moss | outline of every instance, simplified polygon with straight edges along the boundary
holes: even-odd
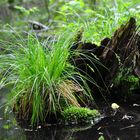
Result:
[[[133,75],[129,76],[128,77],[126,80],[131,83],[134,83],[136,85],[140,85],[138,84],[139,82],[139,78]]]
[[[133,72],[132,68],[126,68],[124,69],[120,69],[120,70],[116,76],[113,82],[115,87],[120,87],[118,88],[122,87],[123,89],[123,91],[120,91],[125,93],[125,96],[127,94],[131,95],[132,91],[140,87],[138,86],[140,85],[139,82],[140,82],[139,77],[138,77],[134,75],[133,76]]]
[[[62,112],[63,119],[67,122],[70,123],[86,123],[90,122],[90,121],[95,119],[96,118],[100,116],[100,113],[96,110],[95,109],[93,110],[87,109],[89,108],[79,107],[71,106],[69,107]]]

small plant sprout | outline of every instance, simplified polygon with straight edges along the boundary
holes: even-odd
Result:
[[[120,106],[118,104],[114,103],[112,103],[111,106],[112,109],[115,110],[119,109]]]
[[[115,115],[120,107],[117,103],[113,103],[112,102],[111,107],[114,111],[113,115]]]

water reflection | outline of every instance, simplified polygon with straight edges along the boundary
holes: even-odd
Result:
[[[18,126],[13,114],[12,111],[9,110],[5,115],[4,110],[5,112],[5,107],[1,107],[3,108],[0,108],[0,140],[26,140],[26,137],[23,130]],[[1,104],[0,106],[6,101],[5,96],[7,94],[8,90],[4,89],[0,91],[0,104]]]
[[[138,105],[137,106],[132,103],[124,105],[122,111],[120,112],[114,116],[109,116],[109,114],[103,119],[100,122],[93,126],[94,125],[74,126],[47,126],[43,127],[39,126],[35,129],[29,128],[26,124],[22,122],[22,124],[20,121],[20,128],[16,121],[12,112],[13,111],[8,111],[6,115],[4,115],[4,108],[0,108],[0,140],[98,140],[98,138],[102,135],[104,136],[105,140],[140,140],[140,100],[138,99],[136,100],[139,101],[134,103]],[[4,101],[5,103],[5,98],[4,98],[7,91],[6,90],[2,91],[1,89],[0,94],[0,101],[1,105]],[[124,115],[131,116],[130,118],[124,117]],[[102,108],[105,108],[106,105],[102,105]],[[104,111],[107,112],[107,110]]]
[[[140,121],[135,122],[135,118],[132,120],[125,120],[120,117],[116,116],[113,117],[107,117],[102,120],[97,124],[94,126],[89,125],[91,126],[72,127],[68,126],[64,127],[58,126],[46,127],[35,130],[31,132],[30,131],[26,131],[26,136],[28,140],[34,139],[35,140],[98,140],[98,138],[102,135],[104,136],[105,140],[139,140],[140,138]],[[137,116],[133,116],[136,117],[138,117]],[[139,114],[137,114],[138,115],[139,117]],[[135,111],[134,113],[136,113]]]

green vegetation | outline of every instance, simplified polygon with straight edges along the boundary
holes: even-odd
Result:
[[[138,88],[139,88],[140,83],[139,85],[140,80],[139,82],[139,77],[138,77],[134,75],[130,75],[130,72],[133,71],[129,68],[125,69],[121,69],[120,71],[117,75],[113,82],[114,82],[114,85],[117,86],[119,85],[124,87],[125,84],[126,89],[125,89],[121,92],[125,92],[125,95],[131,95],[133,90],[137,89]]]
[[[84,102],[82,98],[76,93],[80,92],[86,97],[92,100],[89,91],[88,86],[85,85],[84,77],[78,73],[77,73],[75,68],[70,64],[68,60],[73,55],[70,56],[69,46],[71,42],[71,36],[63,41],[63,37],[59,39],[56,43],[50,43],[49,46],[51,46],[50,50],[46,47],[42,46],[38,39],[29,34],[27,40],[20,38],[18,42],[11,47],[6,47],[5,50],[10,53],[5,53],[0,56],[0,66],[2,70],[1,73],[3,75],[2,82],[2,86],[13,85],[12,91],[9,95],[8,104],[13,107],[18,116],[24,119],[31,119],[31,123],[34,124],[45,121],[47,115],[52,113],[57,116],[57,112],[61,112],[64,107],[68,107],[69,105],[73,105],[79,107],[80,105],[78,101]],[[83,88],[79,82],[77,81],[75,77],[79,79],[84,82],[85,87]]]
[[[6,19],[6,23],[10,23],[16,30],[17,31],[21,32],[24,30],[28,32],[29,28],[25,22],[28,22],[28,20],[32,20],[39,21],[44,24],[47,25],[50,29],[54,29],[53,31],[51,30],[45,33],[48,35],[54,35],[54,33],[70,28],[71,28],[71,31],[75,31],[76,29],[80,27],[84,27],[84,34],[82,40],[82,41],[89,42],[99,43],[103,37],[110,37],[115,30],[122,24],[125,22],[132,16],[136,17],[139,23],[140,15],[140,11],[139,0],[115,0],[113,1],[109,0],[97,1],[95,0],[91,2],[91,0],[87,1],[83,0],[73,0],[69,1],[69,0],[56,1],[52,0],[48,1],[48,0],[41,1],[35,0],[34,2],[25,0],[23,1],[15,0],[11,3],[9,3],[10,6],[11,4],[14,8],[7,12],[5,13],[9,14],[5,17],[13,18],[8,21]],[[3,0],[2,2],[1,0],[2,5],[1,8],[5,4],[6,8],[5,9],[9,7],[6,5],[7,1]],[[2,28],[4,29],[5,27],[2,22]],[[0,21],[3,22],[4,20]]]
[[[93,120],[101,115],[100,114],[97,110],[93,109],[95,110],[91,110],[87,108],[81,107],[71,106],[67,108],[62,112],[62,115],[65,121],[71,124],[74,122],[75,123],[87,123],[85,122],[89,123],[92,119]]]
[[[101,136],[97,139],[100,140],[105,140],[103,136]]]
[[[60,0],[62,1],[48,0],[41,1],[35,0],[0,0],[0,9],[2,9],[0,16],[0,26],[2,30],[0,30],[1,39],[0,44],[0,88],[12,86],[12,90],[8,97],[9,102],[7,104],[11,106],[18,117],[24,119],[30,120],[33,125],[37,123],[43,123],[49,114],[53,114],[57,116],[57,113],[63,112],[64,119],[67,121],[76,121],[78,122],[88,120],[99,115],[98,111],[85,108],[80,108],[81,102],[85,104],[86,100],[93,100],[90,93],[90,90],[86,82],[90,81],[98,86],[94,81],[94,79],[88,75],[84,76],[77,72],[78,71],[70,62],[75,55],[80,55],[85,56],[85,54],[80,52],[71,52],[70,47],[75,43],[77,31],[81,31],[81,38],[80,42],[88,42],[95,43],[99,45],[101,40],[106,37],[111,37],[113,33],[120,25],[128,20],[132,16],[136,17],[136,18],[140,24],[140,4],[139,0],[98,0],[90,1],[82,0]],[[139,78],[132,75],[128,75],[129,69],[123,71],[122,69],[113,82],[115,85],[127,83],[130,90],[131,90],[139,86]],[[48,27],[48,31],[33,31],[31,27],[28,26],[29,20],[41,22]],[[94,54],[93,57],[87,56],[86,57],[92,64],[97,63]],[[11,33],[16,34],[15,36],[11,36]],[[90,69],[94,72],[93,68]],[[74,107],[68,107],[72,105]]]

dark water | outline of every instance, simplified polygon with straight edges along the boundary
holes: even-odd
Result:
[[[1,103],[0,108],[1,106],[0,111],[0,140],[26,140],[26,137],[24,133],[24,130],[22,129],[18,126],[13,114],[12,111],[11,111],[7,109],[6,108],[7,112],[6,114],[4,107],[3,109],[1,105],[6,101],[5,97],[8,91],[6,90],[0,90],[0,105]]]
[[[105,140],[139,140],[140,138],[140,98],[139,96],[137,97],[133,97],[136,99],[131,102],[127,103],[120,104],[122,103],[117,103],[120,105],[120,109],[115,113],[115,112],[111,110],[107,104],[103,102],[99,103],[99,107],[104,115],[105,117],[95,125],[72,126],[47,126],[43,127],[39,126],[37,128],[33,129],[28,127],[23,123],[19,126],[16,121],[12,112],[8,110],[5,116],[4,113],[4,109],[0,108],[0,140],[98,140],[98,138],[102,135],[104,136]],[[6,91],[0,91],[0,101],[1,105],[5,100],[4,96],[5,98]],[[22,124],[22,128],[20,127]]]

